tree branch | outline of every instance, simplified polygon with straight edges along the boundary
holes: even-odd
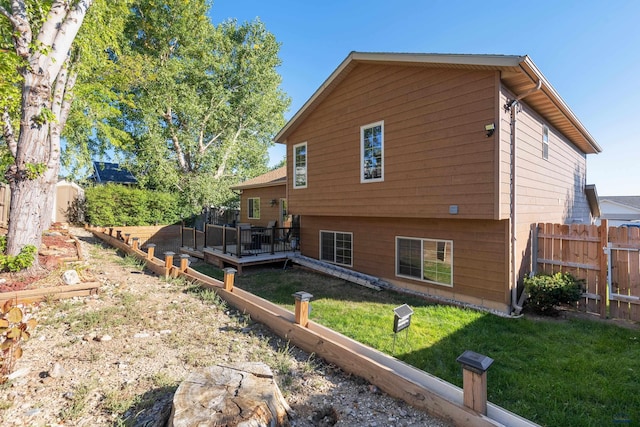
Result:
[[[214,175],[214,179],[217,180],[221,178],[224,174],[226,170],[226,166],[229,159],[232,151],[236,144],[242,130],[242,125],[237,130],[234,136],[228,146],[223,155],[222,160],[216,171]]]
[[[52,85],[58,74],[84,19],[89,8],[92,4],[94,0],[80,0],[76,4],[66,15],[64,19],[57,29],[53,29],[48,26],[46,33],[44,26],[38,37],[38,41],[51,41],[51,34],[55,35],[51,43],[45,43],[46,46],[51,46],[52,50],[50,54],[46,57],[49,71],[49,76],[50,82]],[[53,5],[59,7],[68,6],[68,2],[56,0]],[[53,11],[53,6],[49,16],[51,18],[59,17],[61,10]],[[47,19],[47,23],[56,24],[55,19]]]
[[[4,15],[11,23],[15,31],[13,36],[14,46],[18,55],[23,58],[27,58],[30,53],[30,46],[32,39],[32,33],[26,12],[26,6],[24,1],[17,1],[13,0],[11,4],[12,8],[12,13],[9,13],[4,7],[0,6],[0,14]]]

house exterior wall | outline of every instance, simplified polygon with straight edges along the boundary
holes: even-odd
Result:
[[[531,225],[537,223],[591,223],[591,214],[585,191],[586,179],[586,155],[577,148],[527,105],[526,98],[520,101],[516,119],[516,170],[516,236],[517,248],[516,252],[519,277],[530,271],[530,256],[531,246],[530,235]],[[510,112],[502,109],[500,120],[500,189],[500,204],[501,216],[508,218],[510,209],[511,139]],[[542,141],[544,124],[548,127],[549,142],[548,159],[542,158]],[[515,96],[503,88],[500,95],[500,104],[504,105]]]
[[[238,222],[245,223],[249,223],[255,226],[266,226],[271,220],[277,220],[277,226],[282,228],[282,222],[280,218],[280,199],[286,198],[286,185],[282,185],[257,188],[243,189],[241,196],[240,218]],[[248,198],[260,198],[260,219],[248,219]],[[271,201],[275,199],[277,201],[272,207]]]
[[[509,265],[508,260],[508,221],[441,219],[404,219],[369,217],[333,217],[306,215],[301,218],[301,252],[306,256],[318,259],[320,254],[319,230],[352,233],[353,250],[352,254],[353,270],[376,276],[405,289],[479,305],[506,312],[509,304],[509,297],[507,289]],[[396,265],[395,248],[397,236],[402,237],[448,240],[453,240],[453,287],[444,286],[396,276]]]
[[[636,209],[636,208],[607,200],[600,200],[601,219],[607,219],[609,226],[618,226],[635,221],[640,221],[640,209]]]
[[[450,218],[450,205],[458,206],[458,218],[493,219],[495,215],[495,145],[492,138],[485,137],[484,125],[494,121],[497,90],[497,73],[492,71],[446,70],[418,67],[360,64],[310,114],[287,138],[287,158],[293,159],[292,147],[296,144],[307,142],[307,188],[293,189],[293,162],[288,162],[289,201],[292,214],[312,215],[406,218]],[[384,120],[384,181],[361,183],[360,126]]]

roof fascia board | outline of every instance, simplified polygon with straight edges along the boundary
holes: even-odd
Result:
[[[598,201],[601,205],[606,202],[606,203],[614,205],[639,212],[640,214],[640,209],[631,205],[626,204],[619,202],[611,200],[611,199],[602,198]]]
[[[593,149],[595,153],[601,153],[602,149],[589,132],[580,121],[570,108],[561,97],[555,89],[548,81],[529,57],[525,56],[520,64],[521,70],[531,78],[535,75],[535,79],[542,82],[542,90],[571,123],[584,137],[589,144]]]

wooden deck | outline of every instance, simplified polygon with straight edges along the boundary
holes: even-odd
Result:
[[[283,262],[294,257],[296,253],[292,251],[280,252],[273,254],[261,252],[247,254],[240,257],[233,255],[223,253],[220,248],[211,247],[195,250],[193,248],[181,247],[180,252],[203,260],[207,263],[223,268],[232,266],[237,270],[237,274],[241,275],[243,267]],[[227,247],[233,252],[235,252],[235,248]]]

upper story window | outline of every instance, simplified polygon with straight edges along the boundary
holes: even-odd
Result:
[[[542,140],[542,158],[546,160],[548,159],[549,155],[549,128],[545,125],[543,125]]]
[[[453,287],[453,241],[445,240],[424,239],[403,237],[396,237],[396,275],[441,285]]]
[[[248,219],[260,219],[260,198],[249,198],[248,201],[248,207],[247,214]]]
[[[293,184],[294,188],[307,188],[307,143],[306,142],[294,145],[293,150],[294,163],[293,168]]]
[[[384,122],[380,121],[372,124],[366,125],[361,127],[361,182],[368,182],[383,181],[384,177]]]

